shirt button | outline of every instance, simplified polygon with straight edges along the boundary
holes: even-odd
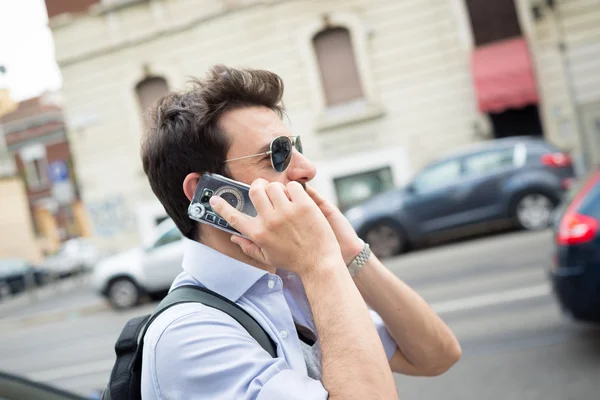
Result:
[[[287,279],[291,280],[294,279],[294,275],[292,274],[288,274],[287,277]]]
[[[280,330],[280,336],[284,339],[286,339],[288,336],[288,332],[286,330],[282,330],[281,332]]]
[[[274,288],[275,284],[276,283],[272,280],[269,280],[268,282],[268,286],[270,289]]]

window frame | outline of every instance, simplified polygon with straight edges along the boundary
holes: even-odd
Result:
[[[332,179],[336,195],[338,205],[341,211],[345,211],[367,200],[371,197],[387,191],[392,190],[396,187],[395,185],[394,172],[391,165],[384,165],[376,168],[372,168],[349,174],[341,176],[337,176]],[[354,180],[353,184],[360,181],[364,182],[373,177],[388,174],[388,185],[383,185],[383,190],[371,194],[371,195],[361,199],[355,200],[351,200],[346,201],[342,196],[342,186],[344,182],[350,181]]]
[[[337,26],[333,27],[327,27],[316,33],[312,40],[318,67],[325,105],[329,109],[337,107],[342,107],[350,103],[364,101],[365,95],[361,78],[357,63],[355,51],[352,41],[352,32],[344,26]],[[328,86],[327,80],[323,72],[328,69],[324,59],[322,58],[323,52],[319,52],[319,40],[326,40],[327,34],[336,35],[340,34],[344,36],[343,40],[338,38],[340,45],[342,42],[349,47],[343,50],[351,53],[346,55],[352,59],[353,65],[349,67],[353,69],[352,74],[357,81],[352,82],[356,87],[358,96],[344,100],[336,100],[336,97],[341,97],[339,92],[333,91]],[[339,87],[334,89],[339,91]]]
[[[375,82],[372,75],[372,70],[368,54],[368,41],[371,31],[357,14],[346,12],[332,12],[323,17],[315,19],[298,32],[297,38],[300,56],[305,60],[311,100],[316,117],[315,127],[317,131],[326,131],[341,127],[348,124],[360,122],[385,116],[385,110],[377,94]],[[349,31],[357,69],[363,92],[363,99],[338,106],[328,107],[325,100],[324,91],[321,81],[320,71],[312,39],[320,32],[326,28],[342,27]]]

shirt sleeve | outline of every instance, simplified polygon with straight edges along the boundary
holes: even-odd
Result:
[[[389,362],[391,359],[397,348],[396,342],[391,336],[388,331],[382,318],[374,311],[370,309],[371,316],[374,324],[381,340],[387,357]]]
[[[155,325],[170,309],[157,318],[148,331],[145,341],[143,355],[142,388],[143,399],[185,400],[208,399],[257,399],[261,400],[290,399],[324,400],[328,398],[328,393],[320,382],[291,369],[283,357],[273,358],[256,342],[240,324],[227,314],[200,304],[193,304],[176,307],[181,309],[188,307],[187,311],[174,319],[172,314],[167,326]]]

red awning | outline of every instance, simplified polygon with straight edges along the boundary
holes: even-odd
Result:
[[[523,37],[506,40],[477,48],[473,53],[472,62],[473,74],[477,95],[479,109],[483,112],[501,112],[509,108],[521,108],[525,106],[538,103],[538,95],[532,68],[532,63],[527,43]]]

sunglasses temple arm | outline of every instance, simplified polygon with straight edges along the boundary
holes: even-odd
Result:
[[[268,152],[265,152],[257,154],[245,156],[227,160],[225,160],[225,163],[238,160],[243,159],[251,158],[265,155],[273,153],[270,151],[266,151]]]

